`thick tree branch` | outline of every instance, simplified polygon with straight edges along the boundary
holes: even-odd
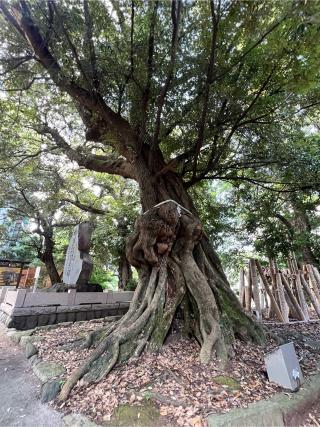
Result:
[[[150,1],[150,7],[151,11],[149,33],[148,46],[147,67],[147,71],[146,82],[141,101],[141,108],[142,116],[140,130],[140,137],[143,141],[145,136],[146,131],[146,127],[148,107],[150,96],[152,78],[154,70],[154,49],[156,20],[157,18],[157,12],[159,4],[159,0]]]
[[[221,176],[219,174],[215,174],[210,176],[208,175],[201,179],[210,180],[223,180],[228,181],[232,183],[239,181],[244,181],[249,182],[260,187],[273,192],[280,193],[293,193],[298,192],[304,190],[314,190],[320,187],[320,182],[316,182],[309,185],[302,185],[300,186],[293,182],[274,181],[256,178],[254,178],[247,176],[240,176],[234,175],[236,176],[231,175]],[[272,187],[272,185],[279,185],[283,186],[283,188]],[[192,185],[186,182],[185,187],[188,188]],[[284,188],[286,185],[289,188]],[[194,182],[191,184],[194,185]]]
[[[275,70],[275,66],[273,68],[261,85],[254,96],[249,104],[236,119],[218,152],[216,152],[215,144],[213,144],[212,152],[208,162],[206,170],[201,174],[200,179],[204,178],[206,174],[214,168],[220,161],[222,157],[225,153],[235,132],[243,125],[251,122],[247,120],[245,123],[243,120],[248,114],[266,89]],[[193,178],[196,179],[196,171],[194,171]]]
[[[55,84],[63,91],[69,94],[74,100],[79,105],[98,115],[98,121],[102,119],[105,123],[105,132],[112,132],[115,138],[116,149],[127,158],[132,159],[134,156],[134,152],[138,149],[136,136],[127,120],[120,115],[116,113],[109,107],[105,103],[102,96],[98,94],[93,95],[93,93],[79,86],[72,80],[65,75],[58,62],[51,53],[46,42],[42,36],[39,29],[32,19],[31,13],[25,0],[20,0],[20,2],[12,5],[10,13],[2,0],[0,4],[0,8],[3,12],[11,24],[18,28],[19,33],[23,35],[31,47],[38,61],[47,70]]]
[[[103,172],[122,176],[126,178],[136,179],[134,168],[128,160],[120,159],[111,159],[107,156],[102,156],[91,154],[83,153],[78,150],[71,147],[65,140],[57,130],[45,125],[42,128],[37,130],[41,134],[46,135],[50,135],[58,147],[62,149],[69,159],[76,162],[87,169],[99,172]]]
[[[3,57],[2,62],[7,62],[8,64],[12,63],[11,64],[4,72],[0,73],[0,76],[5,76],[6,74],[15,70],[25,63],[33,59],[35,59],[33,55],[25,55],[25,56],[17,58],[12,58],[8,59],[4,58]]]
[[[62,197],[61,202],[64,202],[69,203],[77,207],[83,211],[91,213],[98,215],[104,215],[108,212],[106,210],[100,209],[90,205],[86,205],[82,203],[78,200],[74,200],[67,198],[63,198]]]
[[[95,89],[99,89],[99,82],[97,69],[95,48],[93,41],[92,20],[90,12],[88,0],[83,0],[84,15],[86,28],[85,35],[85,42],[88,50],[91,70],[90,71],[93,84]]]
[[[294,228],[290,222],[290,221],[285,218],[282,214],[276,213],[273,215],[282,222],[286,227],[290,236],[293,237],[294,235]]]
[[[153,146],[157,146],[160,131],[161,119],[162,112],[166,96],[170,86],[172,80],[174,76],[175,63],[176,59],[176,55],[178,46],[179,24],[182,4],[181,0],[178,0],[178,5],[176,0],[172,0],[171,16],[172,18],[172,32],[171,47],[170,62],[166,79],[164,84],[161,89],[156,103],[157,105],[157,113],[156,118],[154,135],[152,143]]]
[[[63,20],[60,14],[57,6],[55,2],[52,2],[52,6],[58,18],[58,21],[61,27],[63,33],[71,51],[76,63],[78,69],[80,73],[86,82],[89,87],[90,87],[90,83],[84,70],[81,62],[76,48],[70,37],[68,32],[63,23]]]
[[[207,70],[206,83],[205,82],[204,97],[202,111],[200,120],[198,126],[198,135],[195,150],[195,154],[193,168],[193,177],[196,177],[197,169],[198,159],[203,142],[207,117],[210,88],[210,87],[214,79],[214,68],[216,59],[217,43],[218,28],[219,18],[215,9],[214,0],[210,0],[211,16],[212,25],[211,46],[209,61]]]

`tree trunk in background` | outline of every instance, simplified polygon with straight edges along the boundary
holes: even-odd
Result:
[[[310,244],[310,239],[311,227],[309,219],[305,209],[303,205],[296,201],[291,201],[294,213],[295,218],[294,219],[294,226],[296,230],[296,233],[300,236],[304,243],[301,246],[301,251],[304,263],[319,266],[319,259],[315,255]]]
[[[51,237],[50,235],[45,235],[44,238],[44,251],[39,255],[39,259],[44,263],[52,285],[56,283],[60,283],[62,281],[55,264],[53,256],[54,242]]]
[[[308,244],[311,227],[307,213],[304,211],[302,206],[296,202],[291,201],[291,205],[293,209],[294,213],[294,220],[291,222],[286,218],[282,215],[278,213],[274,215],[285,225],[288,231],[289,238],[291,243],[294,243],[295,237],[300,237],[303,243],[300,244],[299,247],[303,261],[306,264],[319,265],[319,259],[315,256],[310,244]]]
[[[125,251],[124,250],[120,257],[118,267],[118,289],[121,290],[126,290],[126,288],[128,281],[132,279],[132,272],[130,264],[126,257]]]

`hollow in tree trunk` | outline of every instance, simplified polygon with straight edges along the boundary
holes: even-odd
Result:
[[[264,339],[262,329],[244,313],[238,300],[230,288],[219,261],[206,236],[190,199],[177,175],[169,173],[166,177],[155,180],[146,179],[145,175],[141,175],[142,204],[145,211],[136,221],[134,232],[127,241],[127,258],[139,271],[140,279],[128,312],[124,317],[101,333],[91,336],[88,342],[97,346],[83,365],[73,372],[63,387],[60,396],[61,401],[66,399],[75,384],[82,376],[87,381],[97,381],[109,373],[117,362],[126,360],[132,356],[139,356],[143,350],[155,351],[161,348],[170,330],[177,311],[183,314],[183,331],[196,338],[200,345],[200,361],[207,364],[213,357],[223,360],[227,359],[228,347],[235,337],[262,343]],[[159,203],[170,199],[175,201],[153,206]]]

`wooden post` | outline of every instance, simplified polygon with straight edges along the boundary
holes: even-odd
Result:
[[[239,293],[239,297],[240,303],[242,307],[245,307],[245,276],[244,269],[241,269],[240,274],[240,282]]]
[[[296,273],[295,282],[296,287],[299,303],[301,308],[304,314],[306,322],[307,321],[311,320],[310,319],[308,311],[308,307],[306,302],[302,287],[301,280],[302,275],[299,274],[299,272]]]
[[[266,292],[261,280],[257,275],[258,280],[258,284],[260,300],[260,304],[262,317],[267,307],[266,296]]]
[[[281,308],[281,303],[279,297],[279,293],[277,287],[278,287],[277,284],[276,278],[277,266],[275,260],[271,258],[269,258],[270,276],[271,276],[272,286],[273,293],[276,300],[279,308]]]
[[[287,259],[288,269],[291,274],[294,274],[295,271],[294,270],[292,259],[289,256]]]
[[[305,320],[305,317],[303,311],[300,306],[292,291],[289,283],[284,275],[285,274],[280,273],[282,283],[291,302],[294,308],[299,320]]]
[[[294,272],[298,272],[299,269],[297,261],[294,253],[292,251],[291,254],[291,258],[293,270]]]
[[[268,295],[270,299],[271,306],[272,306],[275,312],[275,314],[277,318],[280,322],[284,322],[284,320],[280,309],[277,303],[267,280],[264,274],[261,266],[259,261],[255,260],[256,265],[262,281]]]
[[[315,310],[319,318],[320,318],[320,305],[315,294],[312,290],[302,274],[300,273],[301,282],[304,289],[308,295]]]
[[[246,276],[247,278],[247,284],[245,287],[245,307],[246,311],[250,312],[251,311],[251,307],[252,289],[252,284],[250,267]]]
[[[262,320],[262,315],[260,301],[260,291],[258,287],[258,281],[256,267],[254,259],[250,259],[249,262],[250,274],[251,278],[252,288],[253,297],[255,305],[256,313],[257,320],[260,321]]]
[[[312,265],[308,264],[306,265],[310,283],[312,287],[314,293],[317,299],[318,303],[320,303],[320,295],[316,278],[314,274],[313,267]]]
[[[313,268],[314,275],[317,281],[318,286],[320,289],[320,274],[318,270],[314,265]]]
[[[282,315],[283,318],[285,323],[289,323],[289,313],[288,306],[286,302],[283,285],[282,283],[281,276],[279,272],[276,272],[276,276],[277,290],[279,298]]]

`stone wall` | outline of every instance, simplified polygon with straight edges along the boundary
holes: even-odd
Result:
[[[0,321],[4,323],[8,328],[14,328],[20,330],[24,330],[31,329],[37,326],[43,326],[65,322],[72,322],[95,319],[109,316],[122,315],[128,310],[133,293],[128,291],[118,292],[94,293],[78,293],[72,290],[67,293],[53,293],[33,292],[23,289],[16,290],[7,290],[0,306]]]

